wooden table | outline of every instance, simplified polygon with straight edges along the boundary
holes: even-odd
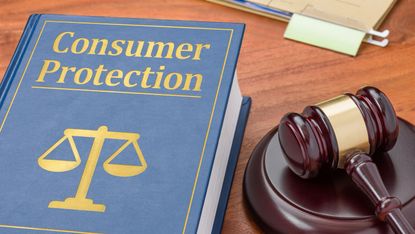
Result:
[[[191,0],[140,0],[122,1],[96,0],[52,1],[30,0],[14,1],[1,0],[0,5],[0,77],[4,74],[29,15],[33,13],[53,13],[106,16],[148,18],[215,21],[244,22],[247,26],[238,66],[238,77],[243,94],[253,97],[253,104],[234,180],[222,233],[256,233],[261,231],[252,218],[243,200],[242,186],[244,170],[251,153],[256,144],[267,131],[278,123],[284,113],[292,111],[301,111],[306,105],[316,103],[345,92],[354,92],[363,85],[373,85],[378,87],[390,97],[399,116],[415,124],[415,2],[411,0],[400,0],[382,27],[391,30],[389,47],[383,48],[363,44],[357,57],[352,57],[283,39],[286,23],[273,20],[203,1]]]

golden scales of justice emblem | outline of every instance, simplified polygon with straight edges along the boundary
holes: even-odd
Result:
[[[92,199],[88,199],[87,195],[102,149],[105,139],[123,140],[127,141],[122,145],[103,163],[103,167],[106,172],[111,175],[121,177],[129,177],[138,175],[146,170],[147,164],[141,151],[138,144],[139,134],[126,132],[118,132],[108,131],[107,126],[102,126],[95,130],[73,129],[65,129],[64,136],[60,139],[38,158],[38,165],[45,170],[52,172],[64,172],[72,170],[78,167],[81,163],[81,159],[75,144],[73,137],[87,137],[94,138],[86,164],[76,193],[74,197],[69,197],[62,201],[51,201],[48,206],[50,208],[77,210],[87,211],[104,212],[107,207],[103,204],[95,204]],[[133,145],[141,165],[131,165],[110,163],[128,146]],[[74,158],[72,161],[68,160],[48,159],[46,157],[66,140],[69,142]]]

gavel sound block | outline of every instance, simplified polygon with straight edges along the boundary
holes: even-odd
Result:
[[[344,146],[330,146],[330,140],[325,141],[326,146],[320,146],[316,149],[312,147],[305,147],[308,143],[298,148],[298,139],[293,143],[295,147],[290,147],[290,131],[287,132],[287,123],[292,123],[305,129],[307,124],[300,124],[304,119],[295,114],[288,114],[282,120],[280,130],[277,126],[265,136],[255,149],[247,166],[244,181],[245,197],[254,214],[267,232],[286,233],[310,232],[323,233],[392,233],[392,229],[385,223],[380,221],[382,214],[385,210],[375,212],[375,208],[372,202],[377,199],[373,197],[369,199],[356,185],[352,180],[354,167],[367,159],[363,153],[369,154],[378,168],[386,188],[391,197],[398,197],[402,204],[402,214],[409,218],[409,226],[415,226],[415,188],[414,184],[415,174],[415,127],[403,120],[395,121],[395,125],[399,125],[399,135],[394,130],[393,124],[386,127],[376,119],[372,118],[372,131],[368,131],[369,144],[359,146],[363,154],[357,153],[353,159],[346,161],[347,157],[341,158],[340,149],[345,150]],[[376,92],[370,94],[374,89],[369,89],[360,90],[357,95],[351,98],[363,98],[369,92],[369,97],[375,95],[375,101],[383,97],[376,97]],[[314,110],[307,107],[303,113],[304,116],[319,115],[318,111],[327,107],[325,104]],[[353,141],[359,142],[358,133]],[[307,155],[307,161],[303,161],[302,156]],[[323,137],[331,136],[323,131]],[[308,154],[314,154],[314,157],[308,158]],[[392,207],[397,204],[384,204]],[[388,111],[382,110],[380,114],[384,114]],[[308,141],[314,137],[305,137]],[[292,170],[287,167],[287,161],[290,166]],[[345,170],[334,169],[343,167]],[[314,153],[317,149],[321,153]],[[338,151],[336,155],[331,151]]]

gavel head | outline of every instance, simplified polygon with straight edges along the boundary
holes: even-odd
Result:
[[[358,151],[371,155],[378,151],[387,151],[391,149],[396,142],[399,130],[397,117],[391,103],[384,93],[373,87],[365,87],[357,91],[356,95],[348,93],[320,103],[312,106],[307,106],[301,114],[293,113],[286,114],[281,120],[278,132],[281,147],[287,162],[291,170],[302,178],[308,178],[316,176],[318,172],[325,168],[343,168],[348,155]]]

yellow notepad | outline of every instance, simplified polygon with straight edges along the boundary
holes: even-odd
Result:
[[[342,26],[317,19],[297,14],[294,14],[291,19],[283,37],[320,47],[355,56],[357,53],[362,41],[366,34],[365,32],[351,28]]]

